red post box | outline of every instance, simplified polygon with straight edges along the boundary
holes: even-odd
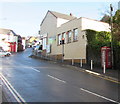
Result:
[[[105,68],[112,68],[112,62],[111,49],[110,47],[104,46],[106,47],[102,47],[101,50],[101,62],[103,68],[104,66],[104,62],[105,64]]]

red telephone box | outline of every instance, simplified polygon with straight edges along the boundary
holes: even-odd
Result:
[[[104,63],[105,63],[105,67],[108,68],[112,68],[112,61],[111,52],[111,48],[106,46],[104,47],[102,47],[101,50],[101,61],[102,67],[104,67]]]

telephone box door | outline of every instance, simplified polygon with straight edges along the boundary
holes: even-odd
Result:
[[[104,67],[104,63],[105,63],[105,67],[108,68],[112,68],[112,62],[111,58],[112,60],[111,53],[111,48],[109,47],[105,47],[107,46],[101,48],[101,61],[102,67]]]

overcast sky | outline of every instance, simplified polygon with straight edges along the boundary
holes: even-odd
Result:
[[[45,16],[48,10],[54,11],[66,14],[70,15],[68,14],[72,13],[74,16],[79,17],[85,17],[93,19],[100,20],[105,13],[108,13],[109,9],[109,5],[112,3],[115,12],[118,8],[118,0],[110,2],[107,2],[103,0],[102,2],[91,1],[87,2],[86,0],[78,2],[77,0],[74,0],[74,2],[71,0],[69,3],[68,1],[64,2],[61,0],[63,2],[57,2],[53,1],[49,2],[46,0],[43,2],[42,2],[38,0],[26,0],[18,2],[20,0],[17,0],[17,2],[14,0],[11,1],[13,2],[9,2],[12,0],[5,0],[2,2],[3,0],[1,0],[0,3],[0,28],[4,28],[11,29],[16,33],[22,36],[33,36],[38,35],[38,32],[40,28],[40,24],[43,19]]]

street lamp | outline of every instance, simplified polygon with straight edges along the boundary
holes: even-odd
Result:
[[[63,37],[61,41],[62,47],[62,62],[64,62],[64,39]]]
[[[114,66],[114,62],[113,49],[113,18],[112,14],[113,8],[111,3],[110,5],[110,19],[111,31],[111,49],[112,61],[112,70]]]

